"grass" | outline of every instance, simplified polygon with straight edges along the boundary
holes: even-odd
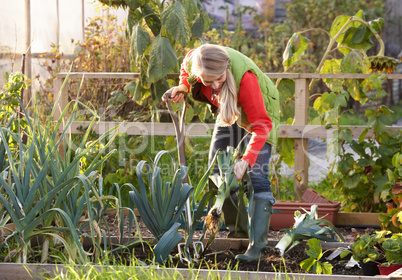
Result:
[[[70,279],[84,280],[85,279],[132,279],[153,279],[157,280],[162,279],[231,279],[243,279],[245,278],[238,275],[238,271],[229,269],[224,272],[214,269],[212,264],[208,269],[202,269],[202,270],[191,267],[187,269],[171,268],[166,267],[155,264],[147,265],[134,258],[131,262],[133,264],[129,266],[123,265],[110,265],[106,263],[97,265],[75,266],[77,265],[66,265],[64,271],[56,271],[55,276],[48,277],[49,273],[44,274],[43,279],[53,280]]]
[[[225,270],[220,270],[214,267],[218,267],[217,263],[210,263],[207,269],[197,269],[194,264],[185,269],[174,267],[173,268],[161,266],[154,263],[150,265],[146,265],[134,257],[131,261],[131,265],[129,266],[119,264],[109,265],[105,260],[102,264],[79,266],[73,264],[65,265],[64,268],[57,269],[54,273],[48,272],[38,276],[43,279],[52,280],[72,279],[76,280],[97,279],[113,280],[116,279],[152,279],[158,280],[163,279],[206,279],[210,280],[221,279],[244,279],[255,278],[247,271],[239,271],[236,265],[233,269],[229,267]],[[275,279],[304,279],[304,277],[293,275],[287,271],[285,262],[283,259],[283,267],[275,268]],[[254,271],[255,275],[262,272]]]

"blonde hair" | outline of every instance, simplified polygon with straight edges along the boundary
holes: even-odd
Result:
[[[220,125],[231,125],[236,121],[240,114],[240,113],[237,107],[237,87],[233,75],[229,69],[230,63],[230,59],[224,48],[214,45],[206,44],[197,48],[194,52],[195,57],[193,66],[194,72],[198,77],[202,75],[215,76],[221,76],[226,70],[226,80],[223,84],[218,96],[218,100],[220,104],[219,112],[221,121]]]

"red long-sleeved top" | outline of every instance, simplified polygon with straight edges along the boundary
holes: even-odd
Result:
[[[238,103],[242,106],[245,113],[250,124],[252,124],[253,130],[251,138],[242,159],[247,161],[252,168],[257,158],[259,152],[267,140],[268,134],[272,128],[272,122],[267,113],[259,84],[256,75],[251,72],[246,72],[241,80],[238,95]],[[180,72],[180,84],[183,84],[187,86],[190,91],[191,87],[187,81],[187,77],[189,77],[189,73],[187,71],[187,62],[191,54],[195,50],[191,50],[187,55],[182,64]],[[218,98],[211,98],[212,87],[201,85],[201,91],[208,99],[211,103],[218,107],[219,107]],[[201,82],[201,81],[198,77],[198,81]]]

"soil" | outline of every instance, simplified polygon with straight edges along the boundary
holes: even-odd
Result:
[[[299,244],[290,251],[282,258],[274,248],[265,248],[264,255],[259,261],[239,262],[234,259],[236,255],[244,253],[246,249],[240,250],[230,250],[218,252],[206,252],[203,260],[195,268],[203,268],[207,269],[212,267],[216,269],[226,270],[227,268],[234,269],[245,271],[281,272],[294,273],[314,273],[305,271],[300,268],[300,262],[310,257],[305,253],[309,246],[303,244]],[[322,262],[328,262],[333,266],[332,275],[362,275],[361,268],[357,266],[351,267],[345,267],[349,258],[342,259],[338,257],[332,260],[327,260],[326,257],[332,253],[332,250],[325,252]],[[342,227],[338,228],[345,238],[345,241],[352,243],[357,235],[371,232],[379,229],[371,228],[364,228]],[[152,251],[151,246],[138,246],[132,251],[137,259],[147,263],[152,259]],[[177,250],[172,252],[170,262],[171,267],[186,268],[188,267],[186,262],[181,263],[179,257]],[[141,220],[141,218],[137,218],[140,226],[142,237],[147,238],[153,238],[153,236]],[[284,234],[280,231],[270,231],[268,236],[269,240],[279,240]],[[222,230],[217,234],[216,238],[226,238],[228,231]],[[114,227],[110,227],[111,231],[111,236],[118,236],[118,230]],[[109,226],[115,224],[114,216],[110,216],[109,221]],[[201,236],[202,232],[201,229],[194,234],[195,239]],[[123,236],[128,237],[128,227],[125,227]],[[126,255],[123,259],[130,260],[130,255]],[[134,232],[131,237],[136,233]]]
[[[205,269],[213,268],[219,270],[236,269],[240,271],[280,272],[293,273],[312,273],[301,269],[300,266],[301,261],[309,258],[305,252],[307,248],[306,244],[301,244],[291,249],[282,259],[274,248],[267,248],[264,253],[264,257],[259,260],[246,262],[238,262],[235,258],[236,255],[243,254],[245,250],[232,250],[222,251],[217,253],[211,252],[204,257],[202,262],[193,266],[196,268]],[[329,255],[327,252],[324,256],[323,262],[328,262],[333,266],[332,273],[334,275],[362,275],[361,269],[357,266],[350,268],[346,268],[346,261],[339,258],[339,257],[331,261],[326,260],[325,257]],[[134,251],[136,258],[146,262],[152,255],[151,249],[146,247],[145,248],[137,247]],[[185,268],[189,268],[188,264],[185,262],[181,263],[177,255],[171,260],[170,267]],[[177,254],[177,252],[173,252],[173,254]]]

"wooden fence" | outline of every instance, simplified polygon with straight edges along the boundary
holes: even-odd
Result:
[[[325,74],[303,73],[266,73],[266,75],[272,79],[293,79],[295,82],[295,120],[294,125],[281,125],[279,128],[279,138],[295,138],[295,144],[294,186],[295,192],[295,199],[300,199],[308,186],[308,169],[309,165],[308,148],[308,138],[331,138],[335,128],[331,129],[327,129],[323,126],[317,125],[308,125],[309,91],[309,83],[311,79],[365,79],[369,78],[370,74]],[[155,135],[176,136],[173,123],[113,122],[99,122],[94,129],[99,135],[116,126],[119,126],[119,132],[131,135]],[[68,78],[103,79],[116,79],[116,78],[136,80],[140,77],[140,73],[70,73]],[[61,89],[62,91],[57,105],[56,116],[56,120],[60,116],[60,112],[64,109],[68,102],[66,87],[62,87],[64,81],[69,73],[59,73],[55,82],[54,94],[55,98]],[[185,126],[184,132],[186,136],[211,136],[207,132],[213,128],[214,124],[196,123],[192,123]],[[83,133],[77,128],[88,126],[89,122],[73,122],[71,126],[71,133]],[[348,126],[357,138],[366,127],[364,126]],[[387,79],[395,79],[402,80],[402,74],[388,74]],[[167,78],[178,78],[178,74],[169,74]],[[388,128],[392,130],[402,129],[402,127],[393,126]]]

